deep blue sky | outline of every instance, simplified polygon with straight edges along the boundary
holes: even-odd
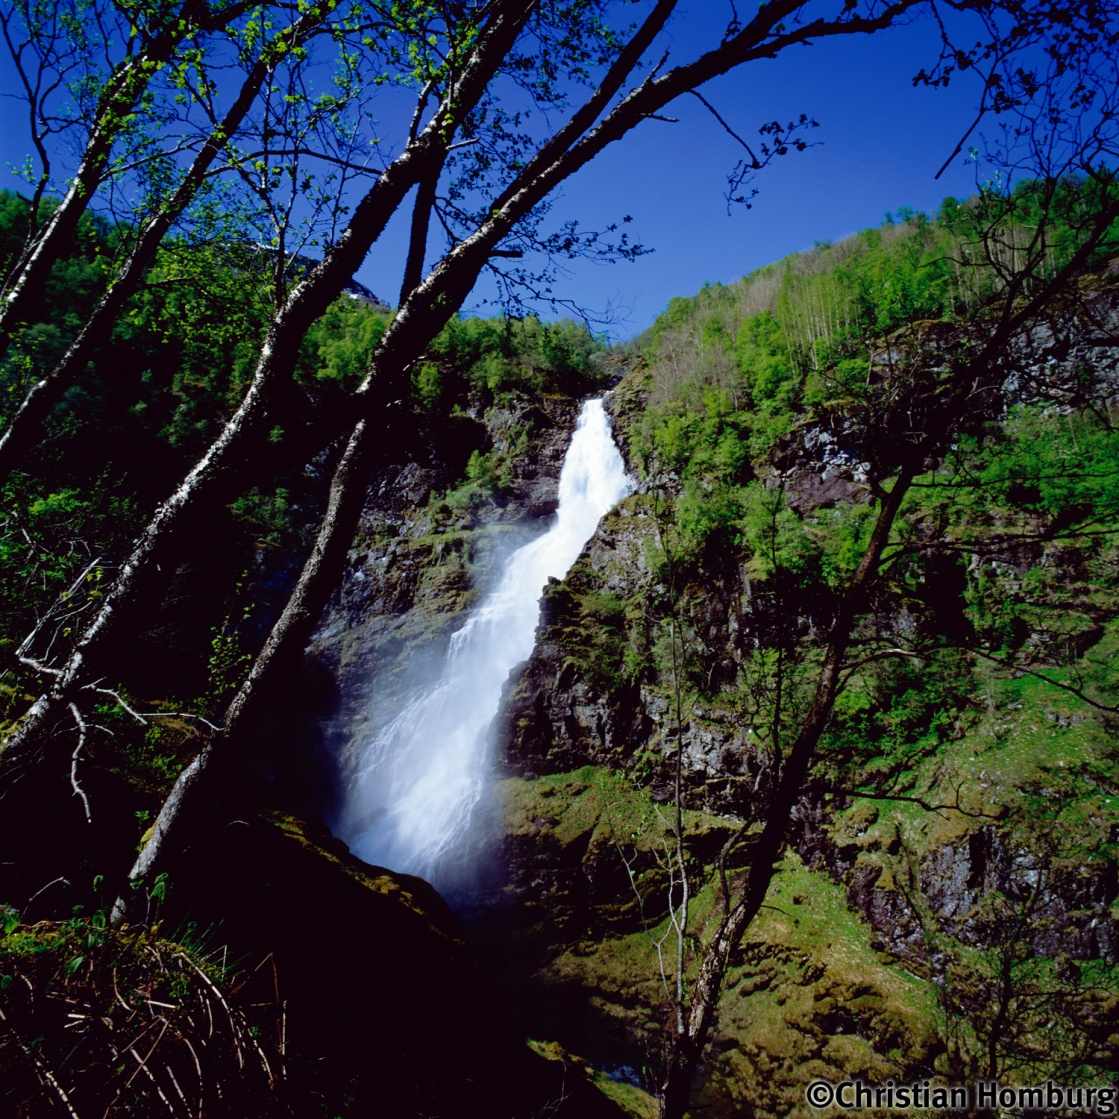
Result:
[[[645,329],[673,295],[692,295],[707,281],[730,282],[753,269],[822,240],[834,240],[882,221],[885,213],[906,205],[934,211],[946,194],[967,195],[975,188],[975,169],[958,156],[938,182],[933,177],[971,121],[979,90],[963,79],[946,90],[913,89],[912,75],[936,59],[936,31],[927,21],[867,37],[828,41],[741,69],[704,87],[704,94],[741,135],[754,140],[759,123],[807,113],[821,124],[809,135],[816,147],[784,157],[759,175],[753,209],[736,206],[729,216],[723,195],[726,176],[739,157],[738,147],[695,98],[682,98],[670,110],[680,123],[646,122],[566,184],[553,213],[557,220],[574,216],[590,227],[633,215],[630,230],[655,251],[632,264],[574,263],[556,292],[593,311],[615,308],[614,338],[627,338]],[[725,0],[692,0],[670,25],[674,61],[691,58],[718,38],[729,8]],[[408,219],[401,217],[389,229],[357,276],[390,303],[396,298]],[[0,104],[0,163],[17,164],[24,155],[17,101]],[[484,282],[470,305],[484,313],[495,313],[480,302],[492,291]],[[10,76],[0,64],[0,84],[10,88]],[[5,185],[20,186],[8,173]]]
[[[567,188],[565,204],[576,213],[601,211],[604,218],[618,207],[634,215],[633,229],[656,251],[635,263],[581,268],[573,283],[588,306],[601,307],[608,299],[631,307],[628,332],[643,330],[673,295],[693,294],[707,281],[729,282],[762,265],[823,240],[834,240],[882,221],[885,214],[907,204],[918,210],[936,210],[945,194],[969,195],[975,184],[975,169],[958,157],[938,181],[934,177],[971,121],[975,102],[974,89],[914,90],[910,78],[920,67],[922,35],[916,27],[871,40],[823,43],[714,82],[705,94],[742,136],[752,139],[758,124],[772,117],[784,119],[806,112],[820,123],[810,134],[816,146],[784,157],[758,175],[752,208],[733,206],[729,215],[724,199],[725,178],[739,155],[734,143],[697,100],[685,97],[673,109],[678,125],[650,121]]]
[[[692,294],[706,281],[731,282],[753,269],[823,240],[834,240],[882,221],[886,212],[907,205],[919,210],[935,209],[946,194],[970,194],[976,170],[959,157],[938,181],[934,177],[971,121],[978,92],[970,83],[942,90],[913,89],[911,76],[931,61],[929,28],[918,26],[863,39],[821,43],[726,76],[703,90],[707,97],[744,138],[753,139],[758,124],[770,118],[787,119],[804,112],[820,123],[810,134],[815,147],[783,157],[758,175],[752,209],[725,206],[725,177],[739,155],[735,144],[696,99],[682,98],[673,111],[680,124],[647,123],[566,192],[576,211],[605,199],[634,213],[634,228],[656,251],[633,264],[581,269],[577,282],[583,299],[595,307],[612,298],[631,307],[627,332],[643,330],[673,295]]]
[[[682,98],[669,111],[680,123],[648,121],[566,183],[554,212],[556,220],[573,216],[592,228],[632,214],[630,230],[655,251],[633,263],[573,263],[556,292],[595,312],[612,306],[620,317],[609,333],[625,340],[646,328],[674,295],[692,295],[707,281],[730,283],[755,268],[824,240],[834,240],[883,221],[885,213],[906,206],[935,212],[945,195],[966,196],[974,191],[976,170],[960,155],[937,181],[934,177],[972,121],[979,94],[976,82],[963,79],[945,89],[913,88],[912,76],[936,59],[935,30],[927,21],[868,37],[825,42],[749,66],[705,86],[703,93],[742,137],[753,141],[762,122],[807,114],[820,123],[809,135],[816,147],[784,157],[758,175],[752,209],[734,205],[729,216],[724,198],[726,177],[739,157],[739,148],[695,98]],[[693,0],[671,25],[674,56],[693,58],[725,22],[726,3],[721,0]],[[357,275],[371,288],[392,301],[407,223],[401,220]],[[486,315],[496,309],[479,304],[492,291],[484,282],[476,291],[475,309]],[[395,279],[383,283],[385,268]]]

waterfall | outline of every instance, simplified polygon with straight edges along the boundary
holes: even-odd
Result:
[[[539,619],[539,600],[549,577],[563,578],[607,511],[631,490],[601,399],[585,402],[561,469],[557,512],[549,530],[508,557],[495,590],[474,610],[452,638],[439,678],[416,694],[397,717],[361,747],[338,830],[355,854],[367,862],[441,881],[449,875],[449,863],[460,864],[471,846],[472,820],[488,786],[490,732],[509,673],[530,656]]]

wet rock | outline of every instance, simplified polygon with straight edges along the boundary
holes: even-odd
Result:
[[[323,724],[324,754],[344,761],[360,743],[397,713],[407,689],[433,671],[468,609],[493,580],[498,559],[526,540],[533,528],[553,513],[557,503],[559,472],[580,402],[572,398],[515,392],[487,410],[479,404],[430,435],[427,464],[411,461],[386,466],[370,487],[345,578],[323,617],[310,649],[311,656],[327,667],[337,682],[341,705]],[[431,501],[461,481],[466,461],[473,450],[511,455],[506,483],[500,491],[460,506]],[[527,440],[526,449],[516,454],[517,440]]]

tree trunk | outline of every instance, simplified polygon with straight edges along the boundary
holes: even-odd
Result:
[[[175,836],[174,851],[188,847],[191,836],[208,827],[208,812],[220,798],[217,785],[230,744],[241,740],[274,698],[272,685],[308,643],[335,584],[356,530],[376,449],[385,445],[379,427],[361,418],[353,430],[332,479],[327,508],[312,552],[285,608],[228,709],[221,729],[215,732],[195,759],[183,770],[161,808],[149,837],[128,874],[134,894],[157,870],[170,850],[169,836]],[[112,921],[118,924],[127,914],[130,900],[122,894],[113,905]]]
[[[62,669],[53,671],[50,688],[37,698],[17,728],[0,747],[0,781],[9,781],[20,769],[50,749],[65,749],[66,738],[50,734],[60,708],[64,709],[101,674],[103,654],[126,626],[130,608],[174,555],[182,531],[195,515],[228,499],[242,463],[270,427],[270,409],[279,386],[292,376],[300,344],[310,326],[338,295],[413,185],[444,158],[455,128],[471,112],[519,34],[534,5],[532,0],[520,0],[493,16],[458,84],[454,104],[438,111],[417,139],[390,165],[357,206],[350,223],[319,264],[294,290],[270,326],[253,379],[242,403],[219,436],[173,494],[153,515]],[[403,349],[425,345],[469,292],[472,278],[454,301],[432,309],[434,330],[404,331]],[[388,352],[379,368],[403,368]],[[417,321],[403,313],[394,324]],[[454,278],[464,279],[460,268]],[[396,337],[391,329],[384,338]]]
[[[840,673],[855,622],[878,571],[878,566],[896,517],[913,476],[913,468],[904,466],[884,500],[866,550],[847,588],[829,636],[813,703],[785,762],[776,790],[770,800],[763,832],[752,849],[748,881],[740,899],[723,918],[705,952],[691,998],[685,1031],[670,1038],[659,1104],[659,1119],[683,1119],[696,1073],[714,1019],[730,955],[761,908],[782,856],[791,812],[801,794],[814,750],[829,720],[838,687]]]
[[[436,195],[440,166],[419,182],[413,209],[407,259],[405,264],[398,305],[404,305],[412,292],[422,280],[431,215],[436,202]]]
[[[7,477],[33,444],[45,419],[66,390],[78,380],[97,350],[108,338],[117,319],[153,261],[165,234],[189,204],[212,163],[239,126],[255,99],[268,72],[266,63],[257,62],[242,87],[240,95],[219,126],[212,132],[168,204],[145,225],[124,264],[77,337],[56,367],[33,385],[20,404],[0,438],[0,484]],[[316,22],[303,18],[301,25]]]

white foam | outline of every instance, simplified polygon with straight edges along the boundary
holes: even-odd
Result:
[[[549,578],[566,576],[603,515],[631,490],[601,399],[585,403],[561,470],[557,513],[547,532],[510,555],[496,589],[453,635],[440,678],[420,691],[398,716],[365,745],[349,788],[339,832],[360,859],[438,881],[440,868],[452,856],[470,849],[473,817],[490,781],[489,735],[509,673],[530,656],[539,619],[541,593]]]

